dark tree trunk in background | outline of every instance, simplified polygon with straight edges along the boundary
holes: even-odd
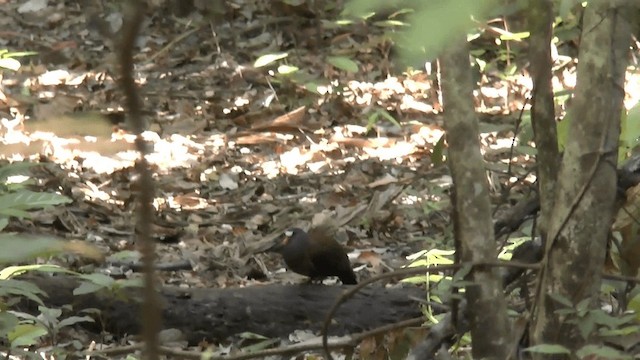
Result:
[[[630,28],[627,16],[633,12],[621,7],[615,8],[609,0],[593,0],[586,6],[580,51],[575,99],[569,111],[570,132],[559,176],[556,197],[546,243],[545,258],[539,279],[540,283],[537,296],[537,306],[531,329],[531,336],[533,344],[560,344],[575,351],[590,341],[580,336],[578,324],[570,322],[577,317],[568,313],[558,314],[556,310],[567,309],[548,294],[560,295],[574,304],[589,298],[595,303],[600,287],[601,273],[606,253],[606,243],[613,215],[616,192],[616,166],[621,113],[624,95],[624,78],[629,55]],[[550,357],[546,355],[539,358],[567,358],[563,356]]]
[[[472,101],[472,84],[468,45],[463,36],[452,42],[441,58],[442,88],[445,111],[445,124],[449,153],[448,163],[451,170],[454,186],[454,226],[457,256],[461,261],[470,262],[492,261],[496,259],[497,254],[493,231],[487,181],[480,149],[478,121]],[[511,340],[505,300],[503,295],[502,284],[497,269],[475,267],[467,279],[473,283],[465,287],[468,306],[468,316],[471,327],[473,357],[479,359],[507,359]]]
[[[554,17],[552,0],[534,0],[529,2],[529,8],[528,19],[531,36],[530,37],[529,58],[531,63],[530,70],[534,85],[531,103],[531,119],[534,132],[537,151],[537,174],[540,196],[541,214],[538,226],[541,235],[546,239],[546,235],[554,200],[554,192],[560,159],[559,155],[557,131],[555,117],[552,83],[552,71],[551,42]]]

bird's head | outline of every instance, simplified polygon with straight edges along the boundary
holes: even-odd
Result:
[[[266,251],[277,252],[282,254],[287,253],[294,253],[300,251],[305,251],[309,244],[309,235],[303,230],[299,228],[292,228],[286,230],[281,238],[270,248]]]

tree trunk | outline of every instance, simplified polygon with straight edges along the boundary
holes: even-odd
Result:
[[[546,244],[545,255],[541,271],[537,296],[537,307],[532,324],[531,337],[533,344],[560,344],[573,351],[581,348],[591,340],[582,337],[578,328],[580,321],[574,312],[557,314],[557,310],[567,310],[567,306],[556,301],[561,298],[575,305],[585,300],[595,304],[600,287],[601,272],[606,252],[606,243],[613,215],[616,192],[616,166],[621,113],[624,95],[624,77],[629,54],[630,26],[624,15],[629,13],[628,9],[613,7],[608,0],[590,1],[585,11],[583,31],[579,59],[577,85],[575,99],[568,115],[571,136],[568,140],[562,166],[558,178],[558,187]],[[558,355],[550,358],[567,358]]]
[[[529,13],[528,20],[531,32],[529,54],[531,65],[530,69],[533,82],[531,120],[534,131],[537,154],[537,174],[540,194],[541,214],[538,224],[542,238],[546,239],[548,225],[555,197],[554,193],[559,164],[559,154],[557,130],[556,126],[552,85],[552,73],[551,42],[553,22],[553,0],[536,0],[529,2]]]
[[[449,163],[454,185],[454,227],[457,255],[460,260],[470,262],[491,261],[496,259],[497,254],[492,225],[491,210],[483,159],[480,150],[478,123],[472,100],[472,84],[469,60],[468,44],[463,37],[453,42],[441,58],[443,99],[445,106],[445,125],[449,150]],[[471,330],[473,358],[481,359],[506,359],[511,341],[504,296],[498,270],[494,268],[474,267],[467,279],[473,284],[465,286]]]

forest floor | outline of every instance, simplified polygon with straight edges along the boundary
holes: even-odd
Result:
[[[149,129],[144,135],[154,147],[149,159],[155,172],[157,217],[154,228],[159,263],[182,270],[160,272],[163,283],[191,287],[236,287],[268,282],[300,282],[301,278],[282,272],[283,266],[278,256],[255,253],[289,227],[304,227],[330,220],[340,226],[335,238],[350,249],[349,255],[361,279],[409,264],[408,256],[423,250],[452,248],[452,232],[448,191],[452,181],[444,164],[443,113],[434,75],[425,71],[423,62],[407,72],[393,51],[384,26],[369,22],[335,25],[336,13],[314,14],[313,9],[291,7],[277,1],[237,1],[243,5],[222,9],[213,16],[197,11],[181,18],[174,15],[167,4],[148,10],[135,57],[137,75]],[[0,92],[0,156],[9,161],[36,161],[43,164],[33,173],[38,191],[59,191],[74,200],[67,205],[35,213],[32,218],[12,221],[9,230],[52,235],[89,242],[104,251],[106,262],[98,264],[73,256],[53,259],[54,263],[85,272],[98,271],[125,277],[140,277],[129,265],[140,259],[134,241],[136,174],[133,164],[138,156],[126,124],[116,62],[117,38],[123,14],[115,5],[85,7],[71,0],[41,5],[34,1],[11,1],[1,6],[2,47],[10,52],[34,51],[34,55],[2,60],[3,71]],[[531,128],[521,116],[531,90],[524,45],[512,42],[508,50],[515,52],[514,76],[499,73],[508,65],[496,59],[487,59],[494,71],[477,72],[477,86],[473,98],[480,119],[481,139],[495,207],[530,190],[532,161]],[[561,57],[554,78],[555,91],[574,89],[576,61]],[[639,100],[640,75],[632,73],[627,80],[629,108]],[[281,60],[256,68],[256,61],[264,54],[277,54]],[[494,40],[496,34],[486,30],[473,47]],[[282,75],[283,65],[299,68],[294,75]],[[505,198],[501,192],[509,186],[514,192]],[[515,128],[521,128],[513,142]]]

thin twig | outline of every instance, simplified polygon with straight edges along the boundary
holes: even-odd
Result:
[[[159,358],[159,340],[158,336],[161,326],[160,298],[155,287],[155,273],[154,269],[155,253],[155,245],[150,236],[154,213],[153,202],[155,189],[150,168],[145,156],[149,153],[148,147],[142,135],[146,127],[142,117],[142,101],[135,82],[133,56],[136,39],[140,31],[144,16],[144,5],[142,0],[138,0],[127,3],[120,47],[119,60],[121,75],[120,83],[124,94],[131,127],[136,136],[135,145],[141,156],[136,164],[140,177],[139,181],[141,190],[138,195],[138,208],[136,214],[136,225],[137,245],[142,255],[144,274],[143,296],[144,304],[141,309],[142,331],[142,338],[145,342],[143,357],[148,360],[155,360]]]

